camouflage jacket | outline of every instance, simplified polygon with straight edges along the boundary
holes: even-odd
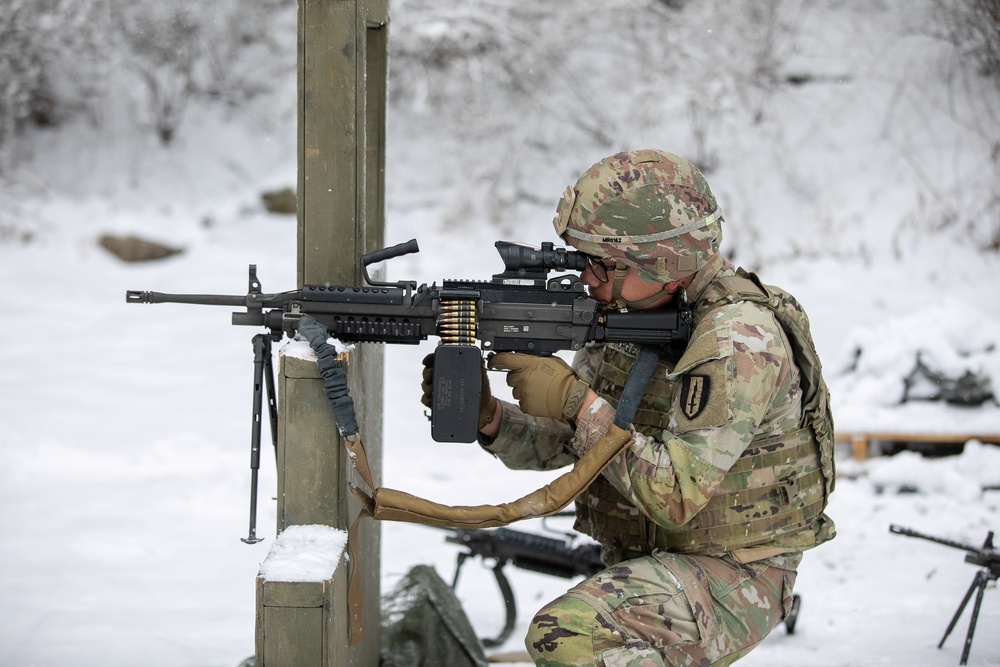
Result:
[[[767,307],[747,301],[721,303],[717,277],[736,275],[732,266],[719,256],[696,275],[687,292],[694,311],[695,326],[687,349],[680,359],[662,359],[630,429],[633,444],[604,471],[602,478],[578,499],[578,511],[601,504],[602,485],[612,486],[615,500],[602,510],[643,517],[661,527],[683,527],[706,506],[748,446],[798,430],[802,419],[802,396],[799,374],[787,336]],[[515,405],[505,402],[498,438],[482,445],[514,469],[554,469],[571,463],[601,438],[613,420],[618,396],[601,393],[609,387],[608,353],[630,354],[629,346],[591,345],[577,353],[572,367],[600,396],[576,424],[526,415]],[[795,567],[798,553],[833,536],[832,523],[824,515],[818,525],[741,550],[740,560],[774,559],[776,565]],[[613,563],[636,554],[604,535],[595,535],[606,546],[605,559]]]

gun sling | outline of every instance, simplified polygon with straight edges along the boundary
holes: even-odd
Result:
[[[358,574],[357,529],[362,517],[369,516],[375,519],[418,523],[437,527],[486,528],[503,526],[521,519],[549,515],[563,509],[594,481],[613,459],[629,445],[631,438],[628,432],[611,425],[607,434],[575,464],[572,469],[547,485],[515,501],[498,505],[448,506],[418,497],[403,491],[374,485],[364,445],[358,434],[342,437],[343,441],[357,470],[364,481],[374,491],[370,495],[353,484],[350,489],[363,504],[363,508],[348,530],[348,545],[353,565],[349,583],[348,596],[352,645],[361,640],[362,596]]]

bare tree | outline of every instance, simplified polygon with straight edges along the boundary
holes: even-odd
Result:
[[[118,31],[123,39],[129,57],[126,61],[145,86],[150,122],[161,142],[166,145],[171,142],[180,123],[193,91],[193,76],[202,26],[192,3],[137,3],[123,4],[116,13]]]
[[[1000,87],[1000,0],[935,0],[934,24],[938,35],[953,45],[959,58],[973,64],[978,74],[993,79]]]
[[[170,144],[182,122],[185,111],[193,99],[220,101],[231,106],[237,106],[274,85],[271,68],[247,67],[247,53],[251,48],[261,45],[273,52],[279,46],[271,41],[271,21],[276,11],[290,3],[286,0],[218,0],[208,3],[197,0],[177,0],[167,3],[156,0],[116,0],[116,28],[121,41],[121,60],[142,84],[149,124],[164,145]]]
[[[80,88],[89,77],[90,72],[85,71],[86,64],[95,57],[102,39],[97,33],[101,28],[101,0],[8,0],[0,4],[0,173],[5,165],[6,149],[13,137],[27,124],[54,125],[67,115],[78,99],[72,88]]]

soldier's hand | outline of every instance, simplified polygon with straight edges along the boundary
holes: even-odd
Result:
[[[492,395],[486,368],[481,367],[481,385],[478,427],[480,431],[494,420],[498,400]],[[421,385],[422,391],[421,403],[429,408],[433,408],[433,379],[435,354],[431,353],[424,358],[422,362],[424,366]]]
[[[543,357],[511,352],[503,352],[492,355],[488,363],[490,369],[508,371],[507,383],[512,389],[513,395],[524,412],[536,416],[563,419],[574,419],[589,388],[564,361],[557,357]]]

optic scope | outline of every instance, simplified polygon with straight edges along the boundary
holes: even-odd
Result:
[[[555,270],[569,270],[582,271],[586,265],[586,256],[577,251],[569,250],[561,247],[555,248],[553,242],[542,242],[541,247],[537,248],[522,244],[505,241],[496,241],[495,246],[503,261],[507,272],[531,272]]]

